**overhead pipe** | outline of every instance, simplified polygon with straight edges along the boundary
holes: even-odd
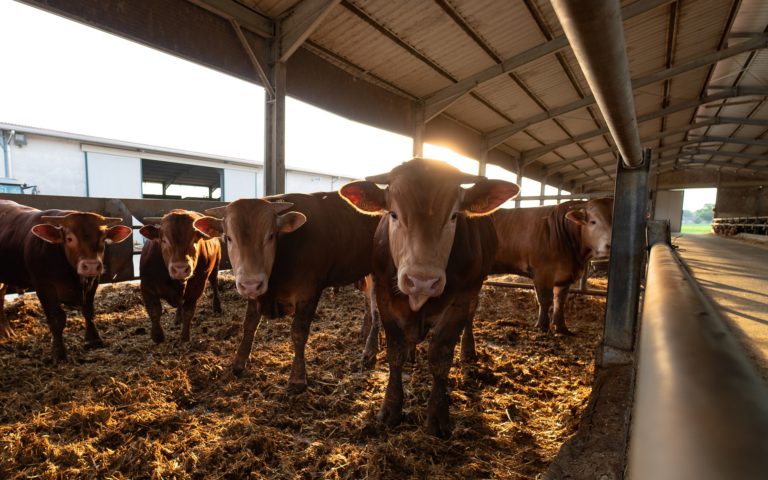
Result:
[[[619,151],[624,164],[628,168],[636,168],[642,165],[643,160],[625,43],[620,2],[616,0],[552,0],[552,4],[561,24]]]

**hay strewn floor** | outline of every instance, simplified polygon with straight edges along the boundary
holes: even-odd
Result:
[[[177,346],[179,331],[168,308],[163,320],[169,342],[156,347],[149,338],[149,324],[135,283],[103,287],[97,296],[97,324],[108,346],[101,350],[83,350],[84,320],[72,313],[65,336],[71,359],[59,367],[50,365],[50,336],[37,301],[32,294],[6,308],[17,338],[0,341],[0,478],[399,478],[534,478],[546,469],[561,444],[573,433],[590,391],[594,348],[598,342],[604,305],[603,298],[572,296],[566,318],[576,337],[539,336],[531,328],[536,310],[532,291],[485,287],[475,324],[480,361],[476,367],[453,367],[451,416],[454,423],[453,437],[445,442],[423,434],[421,427],[431,381],[421,347],[416,364],[406,378],[406,417],[400,427],[387,431],[374,418],[384,393],[387,371],[382,351],[376,371],[361,372],[359,330],[364,308],[363,296],[349,287],[322,300],[306,351],[310,390],[294,397],[284,391],[292,357],[289,337],[290,319],[262,323],[257,333],[249,368],[242,379],[229,373],[230,360],[239,341],[244,304],[233,289],[231,277],[222,276],[224,315],[213,316],[208,299],[202,299],[189,345]]]

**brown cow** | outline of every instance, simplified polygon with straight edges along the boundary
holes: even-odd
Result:
[[[196,310],[197,304],[204,291],[206,282],[210,283],[213,293],[213,311],[221,314],[221,307],[218,288],[218,272],[221,255],[219,238],[211,238],[193,226],[194,221],[204,216],[200,213],[183,210],[173,210],[161,218],[148,217],[144,219],[145,226],[140,229],[140,233],[149,240],[143,247],[140,260],[141,291],[145,307],[151,321],[151,338],[156,343],[164,342],[165,337],[160,321],[162,313],[161,298],[176,308],[176,323],[182,323],[180,342],[187,342],[190,338],[190,324]]]
[[[294,357],[288,388],[290,392],[297,393],[306,389],[307,383],[304,352],[310,326],[322,291],[327,287],[350,284],[370,273],[373,235],[378,223],[377,218],[361,214],[341,199],[337,191],[320,194],[289,194],[260,199],[242,199],[234,201],[227,206],[206,210],[211,217],[205,217],[194,222],[196,227],[212,236],[224,234],[238,292],[248,300],[242,341],[233,362],[233,371],[237,376],[243,372],[251,350],[255,331],[262,317],[273,318],[288,314],[294,317],[291,329]]]
[[[601,198],[587,201],[572,201],[553,206],[499,210],[492,215],[499,238],[499,247],[492,273],[512,273],[532,278],[539,306],[537,328],[545,333],[550,328],[549,311],[554,302],[552,318],[556,333],[570,334],[565,324],[564,313],[565,305],[570,286],[575,281],[580,278],[588,260],[592,258],[608,257],[610,253],[613,198]]]
[[[102,347],[103,343],[94,324],[94,299],[99,277],[102,273],[105,244],[122,242],[133,233],[130,227],[115,224],[122,222],[122,218],[107,218],[94,213],[65,210],[50,210],[42,211],[7,200],[0,200],[0,283],[36,290],[52,334],[53,361],[66,360],[66,350],[63,340],[63,333],[66,323],[66,314],[60,304],[80,307],[86,322],[85,340],[88,347]],[[6,319],[0,328],[9,337],[10,329]]]
[[[520,189],[515,184],[466,174],[441,162],[422,159],[415,159],[398,166],[389,173],[345,185],[340,191],[344,197],[362,211],[375,214],[387,212],[381,220],[374,238],[374,273],[376,298],[387,341],[387,355],[390,372],[385,397],[378,418],[391,427],[400,422],[403,402],[402,368],[409,351],[432,330],[428,357],[433,384],[427,409],[426,431],[431,434],[447,438],[450,433],[447,388],[448,376],[456,343],[467,321],[485,278],[491,268],[496,251],[497,239],[491,220],[486,216],[508,199],[516,195]],[[472,188],[464,189],[459,186],[465,183],[476,183]],[[380,189],[377,184],[388,184],[387,190]]]

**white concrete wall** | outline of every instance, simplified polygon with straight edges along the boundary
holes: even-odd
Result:
[[[257,197],[257,186],[259,177],[255,171],[242,170],[238,169],[224,169],[224,201],[233,201],[239,198],[253,198]]]
[[[11,148],[13,178],[30,185],[36,185],[39,193],[45,195],[86,196],[86,177],[84,152],[80,150],[80,142],[35,135],[26,133],[27,145],[18,148],[12,141]],[[32,193],[28,190],[24,193]]]
[[[88,163],[88,184],[90,197],[115,198],[142,198],[142,182],[141,159],[132,157],[119,156],[93,152],[89,152],[87,157]]]
[[[654,220],[668,220],[670,223],[671,232],[680,232],[682,219],[682,211],[684,195],[684,191],[680,190],[658,190],[656,193],[656,200],[654,216]]]
[[[286,175],[286,193],[311,193],[325,191],[336,191],[344,184],[353,180],[351,178],[331,176],[323,174],[293,171],[289,170]]]

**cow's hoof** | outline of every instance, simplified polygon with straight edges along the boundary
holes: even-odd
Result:
[[[391,428],[396,426],[400,423],[402,418],[402,414],[400,410],[387,405],[384,405],[379,412],[376,417],[378,421],[382,422],[386,426]]]
[[[307,390],[307,384],[305,383],[296,383],[290,382],[287,387],[287,390],[288,394],[292,395],[296,395],[302,393]]]
[[[98,338],[91,339],[87,339],[85,343],[85,348],[88,349],[98,349],[105,348],[105,344],[102,339],[97,337]]]
[[[223,312],[222,308],[220,307],[214,307],[213,309],[213,313],[216,314],[222,314]]]
[[[232,369],[232,373],[237,377],[242,377],[243,373],[244,373],[245,369],[243,365],[233,364],[231,368]]]
[[[555,333],[562,335],[570,336],[574,336],[574,333],[564,326],[556,326],[555,329]]]
[[[534,327],[539,333],[544,333],[544,334],[548,333],[549,329],[549,325],[548,324],[536,323]]]
[[[376,353],[365,351],[362,357],[362,366],[363,370],[373,370],[376,365],[377,357]]]
[[[447,439],[451,437],[451,432],[450,425],[448,419],[439,419],[435,417],[429,417],[426,422],[425,429],[426,433],[441,439]]]
[[[463,363],[472,364],[477,363],[478,357],[477,353],[474,350],[470,351],[466,351],[462,350],[461,355],[461,360]]]
[[[53,366],[67,361],[67,356],[66,351],[62,349],[63,350],[54,349],[52,359]]]
[[[152,333],[151,331],[151,338],[154,343],[157,344],[163,343],[165,341],[165,337],[164,332],[161,331],[157,332],[153,331]]]

